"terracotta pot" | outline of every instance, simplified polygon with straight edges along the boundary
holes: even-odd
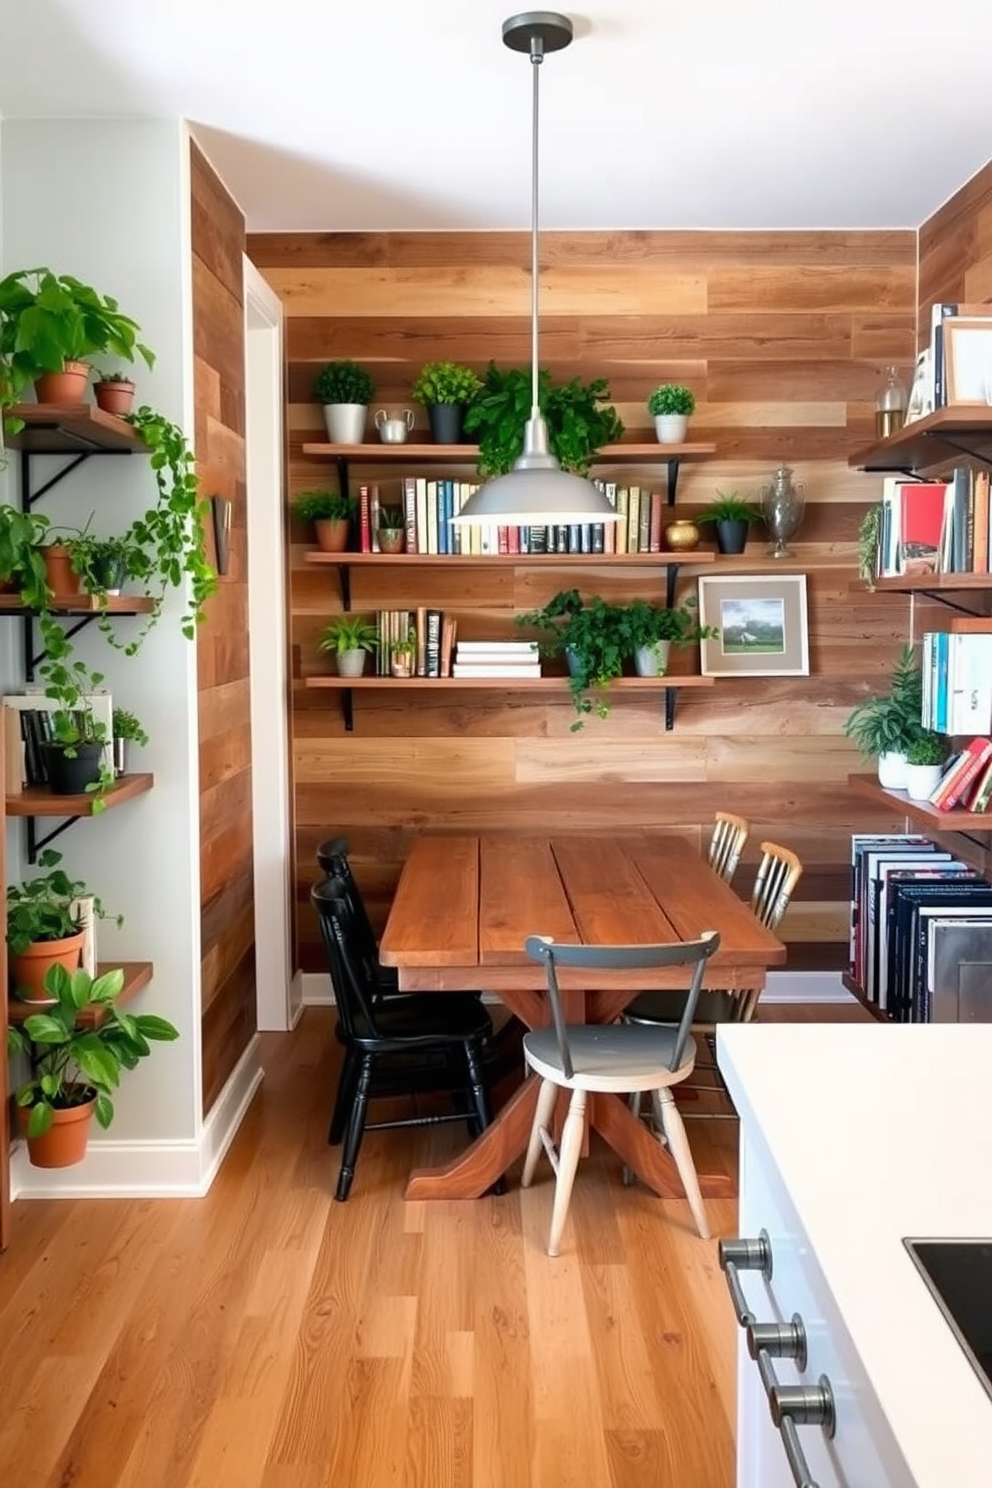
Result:
[[[27,1139],[29,1161],[34,1166],[44,1168],[59,1168],[78,1164],[85,1157],[95,1103],[95,1096],[89,1102],[53,1112],[52,1125],[46,1133],[37,1137],[27,1137],[27,1128],[30,1117],[30,1108],[18,1108],[18,1120],[22,1133]]]
[[[113,415],[122,416],[131,411],[135,393],[135,383],[128,381],[99,381],[94,384],[94,393],[97,405],[102,410]]]
[[[350,524],[347,519],[336,520],[322,519],[313,523],[318,548],[323,551],[332,552],[341,552],[347,549]]]
[[[81,591],[81,577],[72,570],[70,550],[66,545],[53,544],[41,548],[48,585],[55,595],[65,597],[78,596]]]
[[[84,931],[75,935],[53,941],[35,942],[20,954],[11,953],[9,959],[10,983],[21,1001],[51,1003],[51,996],[44,987],[44,978],[51,966],[59,964],[71,973],[78,969],[84,938]]]
[[[39,403],[60,405],[84,403],[90,370],[86,364],[77,362],[65,362],[62,372],[49,372],[36,379],[35,386],[36,396]]]

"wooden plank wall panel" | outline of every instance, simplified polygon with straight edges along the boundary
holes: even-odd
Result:
[[[204,496],[225,496],[233,502],[229,570],[221,579],[198,635],[202,1024],[202,1104],[207,1114],[256,1030],[246,549],[245,398],[242,263],[245,241],[244,217],[195,145],[191,145],[193,297],[197,468]]]
[[[719,805],[744,812],[754,823],[740,882],[746,893],[763,836],[794,845],[809,867],[784,927],[796,968],[836,968],[846,956],[849,831],[901,825],[850,797],[844,779],[860,763],[841,730],[851,707],[885,675],[905,635],[905,603],[897,596],[867,596],[855,578],[855,542],[861,515],[880,490],[879,479],[847,470],[848,451],[873,438],[873,399],[889,362],[909,373],[916,343],[916,236],[910,232],[694,233],[545,233],[541,246],[541,361],[558,377],[606,375],[630,439],[654,439],[645,396],[661,379],[687,380],[699,400],[690,435],[717,443],[715,459],[682,464],[678,515],[695,514],[722,488],[752,496],[783,459],[808,483],[810,503],[790,570],[809,574],[812,677],[728,682],[681,696],[674,733],[664,733],[660,698],[616,699],[609,717],[572,734],[570,700],[480,693],[443,697],[387,691],[354,693],[355,732],[345,733],[338,696],[304,689],[302,679],[328,665],[314,647],[321,626],[340,603],[334,571],[306,565],[307,532],[295,526],[290,551],[298,948],[303,969],[321,969],[321,954],[307,899],[318,841],[341,829],[349,838],[357,876],[381,925],[414,830],[679,829],[697,851]],[[405,407],[418,366],[434,357],[526,367],[529,357],[529,237],[525,234],[267,234],[249,238],[248,252],[283,300],[287,316],[289,489],[335,483],[333,467],[303,457],[302,443],[326,437],[310,387],[323,361],[348,355],[368,366],[379,384],[375,406]],[[355,609],[431,604],[457,611],[464,636],[505,635],[513,610],[536,606],[577,579],[576,570],[418,570],[413,567],[352,572]],[[659,595],[663,576],[600,566],[582,578],[589,591],[619,598]],[[725,560],[718,572],[770,571],[758,534],[742,559]],[[369,466],[354,476],[398,490],[397,467]],[[657,483],[657,466],[613,471],[618,480]],[[698,669],[695,651],[676,658],[676,668]],[[700,565],[683,569],[682,589],[695,583]]]

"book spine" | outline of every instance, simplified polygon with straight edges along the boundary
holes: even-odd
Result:
[[[365,554],[372,551],[370,497],[369,486],[362,484],[359,489],[359,517],[360,551]]]
[[[429,678],[439,678],[441,674],[441,650],[443,611],[428,609],[426,613],[426,641],[425,656],[426,666],[425,675]]]
[[[406,549],[409,554],[414,554],[418,552],[416,481],[414,477],[404,477],[403,483],[404,499],[404,512],[406,539]]]

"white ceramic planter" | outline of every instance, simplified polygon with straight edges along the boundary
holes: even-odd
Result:
[[[889,752],[878,756],[878,777],[880,785],[886,789],[906,789],[908,764],[904,753]]]
[[[943,769],[942,765],[926,765],[906,764],[906,787],[909,798],[915,801],[927,801],[942,777]]]
[[[637,648],[634,653],[634,662],[636,674],[642,677],[664,676],[667,672],[671,644],[670,640],[660,640],[649,646]]]
[[[654,419],[657,440],[663,444],[676,444],[685,442],[688,426],[688,415],[657,415]]]
[[[329,442],[337,444],[362,444],[364,440],[368,410],[367,405],[345,404],[322,405]]]
[[[367,652],[362,648],[337,652],[337,668],[339,676],[354,677],[359,677],[363,674]]]

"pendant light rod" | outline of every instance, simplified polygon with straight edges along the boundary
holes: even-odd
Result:
[[[538,242],[539,230],[539,87],[540,65],[543,60],[543,42],[538,34],[531,37],[531,57],[533,80],[532,137],[531,266],[531,305],[532,419],[539,416],[539,286],[538,282],[539,268]]]

